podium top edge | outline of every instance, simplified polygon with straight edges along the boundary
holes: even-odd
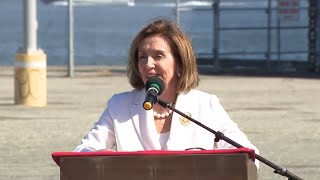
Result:
[[[243,153],[248,154],[251,159],[255,161],[255,153],[253,149],[245,148],[235,148],[233,149],[225,149],[203,150],[185,150],[181,151],[163,150],[156,150],[134,151],[104,151],[82,152],[54,152],[52,153],[52,157],[56,164],[60,166],[60,158],[69,157],[87,157],[108,156],[158,156],[167,155],[165,156],[172,155],[189,155],[220,154],[238,154]]]

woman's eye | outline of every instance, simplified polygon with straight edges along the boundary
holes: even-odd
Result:
[[[146,59],[148,57],[145,55],[139,55],[139,59]]]
[[[157,54],[155,58],[158,59],[158,60],[163,58],[163,55],[159,54]]]

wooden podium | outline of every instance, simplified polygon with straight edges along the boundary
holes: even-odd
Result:
[[[53,160],[60,166],[60,179],[63,180],[147,180],[257,180],[257,170],[254,161],[254,151],[246,148],[239,149],[210,150],[194,151],[148,151],[126,152],[108,152],[104,151],[96,152],[56,152],[52,153]]]

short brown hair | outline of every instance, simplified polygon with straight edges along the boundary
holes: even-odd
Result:
[[[199,78],[195,54],[193,50],[192,44],[190,40],[186,34],[180,29],[178,25],[171,21],[170,20],[161,18],[152,22],[140,31],[133,40],[131,45],[129,59],[129,63],[127,67],[127,75],[130,83],[133,87],[137,89],[141,89],[145,86],[140,75],[138,67],[138,48],[141,42],[147,37],[155,35],[158,35],[168,40],[170,47],[177,64],[181,70],[181,75],[178,81],[177,90],[179,92],[187,92],[191,89],[196,87],[199,83]]]

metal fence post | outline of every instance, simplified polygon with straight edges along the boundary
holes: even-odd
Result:
[[[213,3],[213,37],[213,60],[214,68],[216,69],[220,69],[219,60],[219,43],[220,39],[219,34],[219,24],[220,26],[219,18],[220,20],[219,13],[219,8],[220,0],[214,0]]]
[[[270,55],[271,47],[271,17],[272,13],[271,8],[271,0],[268,0],[268,6],[266,10],[267,14],[268,12],[267,28],[267,47],[266,58],[267,64],[266,62],[267,66],[267,71],[270,71],[271,69],[271,59]]]
[[[320,22],[320,2],[316,0],[315,1],[317,4],[315,12],[316,13],[316,17],[315,21],[316,21],[315,25],[316,29],[316,52],[315,54],[316,58],[315,67],[315,71],[320,72],[320,26],[319,28]]]
[[[69,59],[68,74],[69,77],[73,77],[74,75],[74,47],[73,40],[74,42],[73,25],[74,21],[73,20],[73,0],[68,0],[69,4],[68,9],[68,25],[69,29],[68,33],[69,39],[68,37],[69,42],[68,57]]]
[[[176,23],[179,24],[180,22],[180,13],[179,10],[180,12],[179,5],[180,7],[179,3],[180,5],[179,0],[175,0],[175,13]]]

